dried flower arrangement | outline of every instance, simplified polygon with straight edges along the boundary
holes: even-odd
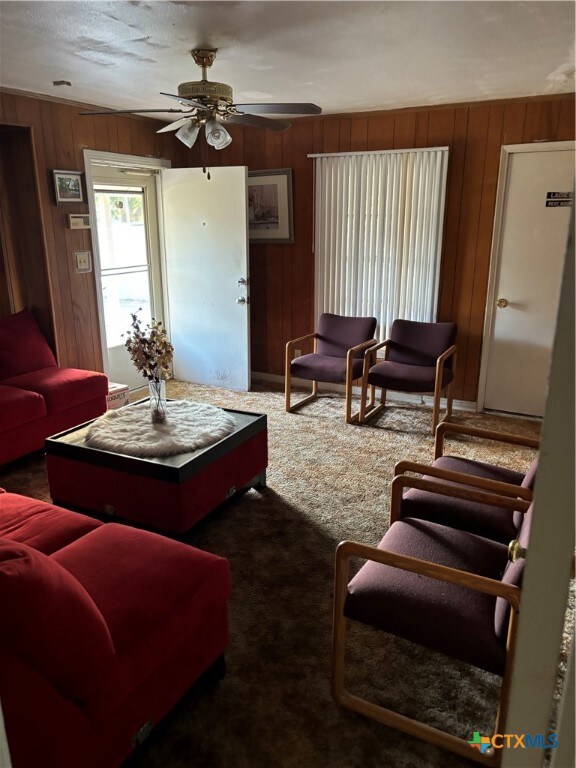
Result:
[[[165,420],[165,398],[162,393],[162,383],[170,373],[174,350],[173,346],[169,340],[166,329],[161,322],[154,319],[143,327],[143,322],[136,313],[131,313],[132,320],[131,328],[127,333],[125,345],[135,366],[150,383],[150,392],[152,415],[152,422],[161,422]]]

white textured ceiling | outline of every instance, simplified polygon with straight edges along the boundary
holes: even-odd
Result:
[[[220,49],[208,78],[232,85],[236,102],[275,101],[311,101],[321,106],[324,113],[354,112],[574,91],[574,1],[512,2],[409,0],[390,2],[304,2],[186,2],[122,0],[115,2],[0,2],[0,86],[111,108],[178,107],[159,91],[174,93],[179,82],[200,79],[201,74],[190,56],[190,50],[201,46]],[[71,81],[71,86],[53,86],[55,80]]]

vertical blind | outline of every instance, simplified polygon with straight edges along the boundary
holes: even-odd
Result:
[[[329,312],[344,315],[375,316],[378,320],[378,333],[381,341],[387,337],[393,320],[398,318],[421,321],[435,321],[443,225],[448,147],[432,149],[326,155],[315,155],[315,207],[316,313]]]

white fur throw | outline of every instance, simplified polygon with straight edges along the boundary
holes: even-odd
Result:
[[[188,400],[167,401],[166,421],[162,423],[152,423],[149,402],[109,411],[94,421],[87,431],[86,443],[92,447],[138,457],[163,457],[175,455],[195,450],[217,442],[235,430],[236,424],[234,417],[217,407]]]

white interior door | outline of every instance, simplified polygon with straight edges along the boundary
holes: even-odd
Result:
[[[210,180],[200,168],[163,170],[162,175],[162,189],[166,274],[170,336],[175,349],[174,362],[174,378],[196,383],[245,391],[250,387],[248,266],[247,167],[218,167],[210,169]]]
[[[547,393],[551,354],[556,321],[563,264],[570,219],[570,203],[574,182],[574,144],[569,142],[535,145],[517,145],[503,148],[498,194],[485,332],[480,387],[480,406],[488,409],[543,417]]]

